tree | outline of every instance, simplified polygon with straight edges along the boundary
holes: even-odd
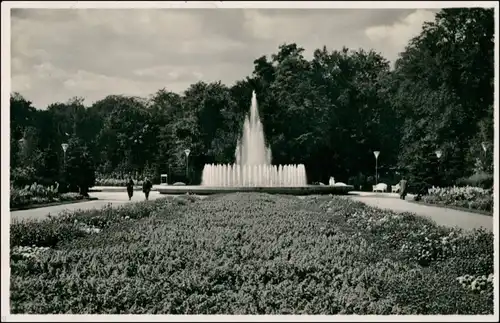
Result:
[[[15,168],[28,160],[29,160],[29,151],[33,146],[30,140],[35,138],[25,138],[25,135],[28,136],[34,132],[34,119],[37,112],[30,101],[26,100],[23,96],[18,93],[13,93],[10,98],[10,145],[11,153],[10,164],[11,168]]]
[[[103,100],[109,99],[115,105],[113,109],[108,109],[109,113],[104,118],[102,126],[96,140],[96,145],[100,151],[100,160],[109,161],[109,165],[111,169],[105,170],[118,169],[120,173],[140,172],[144,167],[147,160],[151,160],[155,150],[156,139],[154,138],[155,134],[150,124],[151,120],[150,113],[143,102],[137,98],[131,97],[120,97],[114,96]],[[104,102],[99,102],[99,106],[106,106]]]
[[[415,151],[416,147],[422,146],[418,141],[427,140],[434,149],[441,148],[444,152],[441,164],[444,175],[444,182],[450,184],[456,179],[471,173],[480,148],[479,142],[488,136],[478,134],[482,132],[479,125],[481,120],[492,119],[493,79],[493,13],[492,9],[473,8],[471,9],[445,9],[438,13],[434,22],[427,23],[420,35],[412,39],[396,65],[395,77],[399,87],[397,94],[392,101],[399,106],[405,119],[404,134],[401,141],[400,165],[409,167],[416,162],[415,154],[426,154],[421,150]],[[493,133],[489,128],[484,133]],[[425,138],[426,133],[433,138]]]
[[[95,169],[91,154],[88,149],[78,137],[71,137],[68,143],[68,147],[66,155],[66,160],[64,166],[64,173],[65,183],[70,191],[77,192],[85,196],[89,195],[87,190],[95,184]]]
[[[189,148],[191,152],[189,159],[189,163],[194,170],[194,182],[200,182],[203,166],[208,163],[234,163],[234,151],[240,130],[234,125],[237,125],[235,110],[235,105],[228,88],[219,82],[207,84],[202,82],[198,82],[190,87],[185,93],[182,104],[181,118],[172,125],[170,136],[172,143],[170,152],[175,158],[174,165],[185,165],[186,159],[184,155],[184,149]]]
[[[476,172],[492,172],[493,158],[493,10],[478,8],[455,8],[441,10],[433,21],[424,24],[423,31],[411,40],[396,62],[394,71],[389,71],[389,62],[379,53],[370,50],[356,49],[329,50],[324,46],[314,51],[312,60],[305,57],[303,48],[294,43],[283,44],[271,55],[262,55],[253,61],[254,68],[251,74],[229,87],[218,82],[193,84],[181,95],[162,88],[148,98],[111,95],[86,107],[82,98],[75,97],[64,103],[52,103],[46,111],[35,110],[30,102],[17,93],[11,94],[11,166],[25,165],[26,169],[15,174],[31,174],[40,180],[52,181],[62,164],[61,144],[72,138],[85,147],[98,170],[106,176],[117,177],[130,173],[149,173],[159,179],[159,173],[169,172],[171,181],[185,181],[186,159],[184,150],[190,148],[189,166],[192,173],[191,183],[199,182],[204,165],[208,163],[233,163],[236,144],[241,134],[244,119],[249,110],[252,91],[257,93],[259,111],[267,143],[272,148],[274,164],[305,163],[309,182],[326,182],[331,175],[338,181],[352,181],[362,186],[375,176],[373,150],[381,150],[378,166],[385,182],[395,181],[399,171],[404,172],[419,189],[434,185],[452,185],[458,179]],[[435,156],[436,148],[444,153],[438,161]]]

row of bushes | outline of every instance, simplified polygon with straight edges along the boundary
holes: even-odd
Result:
[[[468,177],[458,179],[455,183],[456,186],[463,187],[469,186],[487,189],[493,188],[494,179],[493,178],[493,174],[481,172],[483,173],[476,173]],[[372,190],[372,185],[375,185],[375,180],[374,176],[369,176],[360,175],[349,177],[348,184],[354,186],[355,190],[370,191]],[[408,189],[411,193],[418,193],[426,190],[432,186],[432,183],[420,183],[416,181],[410,181]],[[390,189],[390,185],[396,185],[401,179],[401,175],[391,176],[387,174],[381,177],[380,175],[378,182],[381,183],[386,183]]]
[[[79,193],[87,197],[88,188],[87,185],[91,185],[91,182],[81,182],[81,177],[75,176],[62,169],[58,172],[50,172],[44,173],[39,170],[37,172],[32,166],[27,166],[25,167],[17,167],[10,170],[10,181],[11,187],[18,190],[22,190],[27,186],[37,185],[47,187],[57,187],[57,193],[61,195],[68,192],[75,193]],[[35,204],[37,200],[44,200],[39,203],[46,203],[46,199],[35,197]],[[90,173],[87,172],[85,178],[89,175],[93,178],[93,174],[90,170]],[[76,194],[68,194],[67,197],[78,195]]]
[[[64,181],[62,173],[55,176],[44,176],[40,174],[37,174],[36,170],[32,167],[29,166],[25,167],[15,167],[10,170],[10,182],[12,187],[18,188],[22,188],[36,183],[40,185],[47,186],[55,185],[56,181],[62,183],[59,187],[59,192],[64,192],[68,188],[63,183]]]
[[[485,189],[478,187],[473,187],[469,186],[463,187],[456,187],[444,187],[446,188],[433,187],[429,189],[426,195],[422,196],[422,201],[426,203],[435,204],[446,206],[452,206],[488,212],[493,212],[493,189]]]
[[[62,177],[58,179],[50,178],[42,178],[36,175],[35,169],[31,167],[19,167],[11,170],[10,175],[11,184],[16,188],[23,188],[26,186],[38,183],[45,186],[51,186],[57,179],[62,185],[58,188],[59,192],[65,192],[68,190],[66,186],[62,181]],[[96,176],[95,186],[126,186],[127,183],[130,176],[126,174],[117,173],[105,174],[98,174]],[[143,176],[132,176],[135,185],[142,185],[145,175]],[[150,177],[150,181],[154,178]]]
[[[96,178],[96,182],[95,186],[118,186],[122,187],[126,186],[129,180],[127,179],[107,178]],[[138,185],[139,186],[143,184],[143,180],[133,179],[134,185]]]
[[[154,173],[150,172],[145,172],[141,173],[137,172],[133,173],[127,172],[116,172],[106,173],[96,172],[96,181],[95,186],[126,186],[130,177],[133,180],[135,185],[142,185],[145,177],[148,177],[152,183],[155,178]]]
[[[108,208],[65,215],[35,224],[27,222],[12,224],[11,237],[11,308],[13,313],[209,314],[493,314],[493,233],[481,231],[466,232],[438,227],[427,219],[409,214],[400,214],[372,208],[346,198],[310,197],[303,199],[287,196],[237,193],[207,197],[201,201],[189,196],[131,204],[116,209]],[[25,256],[29,252],[21,246],[40,247],[32,257]],[[97,229],[84,231],[80,222]]]
[[[485,173],[476,173],[469,177],[464,178],[460,179],[456,182],[456,185],[462,187],[466,186],[479,187],[485,189],[491,189],[493,188],[494,180],[493,174]]]
[[[12,186],[10,188],[10,208],[16,208],[34,205],[39,205],[57,202],[68,201],[74,201],[83,199],[84,197],[78,193],[59,193],[58,189],[58,185],[49,187],[34,183],[35,184],[28,185],[23,188],[16,188]]]
[[[33,184],[34,180],[36,176],[35,173],[36,173],[34,168],[32,167],[15,167],[17,168],[12,168],[10,171],[10,178],[11,186],[18,187],[24,187],[24,186]]]

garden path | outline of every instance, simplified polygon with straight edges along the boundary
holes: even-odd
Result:
[[[139,191],[135,191],[131,201],[128,200],[127,192],[123,192],[93,192],[89,194],[92,198],[97,196],[98,200],[69,204],[60,205],[24,210],[15,211],[11,212],[11,222],[17,220],[41,220],[45,218],[49,215],[57,215],[65,211],[86,210],[97,208],[98,209],[102,208],[109,204],[113,207],[116,207],[128,203],[142,201],[145,199],[144,194]],[[162,197],[157,191],[152,191],[148,199],[153,200]]]
[[[475,213],[440,207],[431,206],[414,203],[407,200],[400,200],[399,198],[392,196],[387,196],[383,193],[378,195],[353,195],[348,197],[355,200],[360,201],[370,206],[384,209],[388,209],[397,212],[409,212],[429,218],[434,221],[439,225],[451,227],[457,227],[468,230],[483,228],[490,231],[493,231],[494,222],[493,221],[494,217]]]

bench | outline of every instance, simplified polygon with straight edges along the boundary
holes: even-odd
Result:
[[[373,192],[386,192],[387,190],[387,184],[383,183],[378,183],[380,184],[374,185],[372,186]]]

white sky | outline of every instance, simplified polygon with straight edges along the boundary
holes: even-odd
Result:
[[[180,93],[197,80],[209,82],[220,80],[228,86],[252,73],[254,59],[277,52],[278,46],[286,42],[294,42],[305,49],[309,55],[316,49],[326,45],[328,49],[341,49],[343,45],[353,49],[374,49],[393,62],[411,38],[420,32],[424,21],[432,21],[438,9],[72,9],[13,9],[11,17],[11,61],[12,91],[18,91],[38,108],[44,108],[50,103],[67,100],[74,96],[84,97],[87,105],[110,94],[147,96],[162,88]]]

